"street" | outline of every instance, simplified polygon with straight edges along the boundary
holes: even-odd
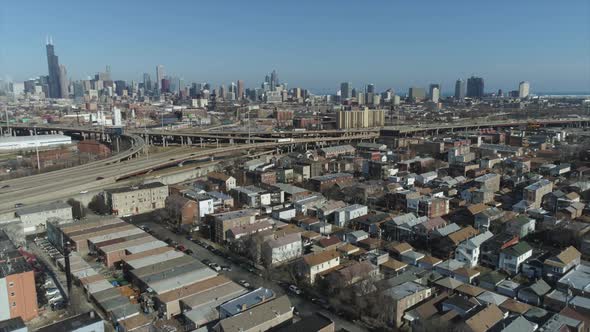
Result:
[[[205,259],[218,264],[222,266],[226,265],[231,267],[231,271],[220,271],[219,273],[224,275],[236,282],[240,280],[245,280],[254,288],[263,287],[271,289],[279,296],[286,293],[284,289],[276,282],[262,278],[255,273],[250,272],[238,264],[215,254],[199,245],[187,239],[185,235],[176,234],[160,224],[147,220],[141,216],[133,216],[129,222],[138,225],[142,225],[146,226],[153,231],[155,237],[164,240],[168,238],[173,240],[193,251],[193,256],[201,261]],[[317,312],[320,312],[333,320],[336,325],[336,329],[346,329],[347,331],[356,332],[366,331],[368,330],[338,316],[331,312],[313,303],[305,297],[296,295],[291,293],[287,293],[292,303],[299,312],[300,316],[307,316]],[[218,248],[220,247],[205,239],[199,238],[200,241],[205,242]]]

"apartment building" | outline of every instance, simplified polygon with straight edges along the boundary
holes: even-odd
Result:
[[[112,214],[118,216],[126,216],[145,213],[165,207],[165,201],[168,196],[168,186],[159,182],[155,182],[136,186],[126,187],[122,188],[110,189],[105,191],[105,197],[107,205],[110,209]]]

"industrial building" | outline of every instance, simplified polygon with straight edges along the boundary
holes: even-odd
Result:
[[[90,312],[71,317],[61,321],[42,327],[36,331],[41,332],[50,332],[59,331],[84,332],[88,331],[99,332],[105,332],[105,325],[103,320],[93,311]]]
[[[62,202],[55,202],[53,203],[30,206],[24,206],[17,209],[15,214],[22,224],[23,231],[25,235],[42,232],[46,231],[47,223],[49,219],[55,219],[58,223],[69,222],[73,219],[72,214],[72,208],[69,204]]]
[[[71,137],[63,135],[34,135],[32,136],[18,136],[0,137],[0,150],[29,150],[42,147],[48,147],[73,144]]]
[[[88,254],[88,239],[102,235],[112,234],[116,234],[120,232],[133,229],[138,229],[134,226],[126,223],[123,220],[116,218],[104,219],[87,222],[76,222],[65,224],[61,224],[53,222],[47,223],[47,235],[48,241],[52,243],[59,251],[63,252],[64,245],[69,242],[72,249],[79,252],[83,255]]]

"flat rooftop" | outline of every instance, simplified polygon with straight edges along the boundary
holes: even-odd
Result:
[[[67,331],[74,331],[86,326],[102,321],[99,315],[94,312],[89,312],[72,317],[71,317],[53,324],[48,325],[37,330],[39,332],[44,332]]]

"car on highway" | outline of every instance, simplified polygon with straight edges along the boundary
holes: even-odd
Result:
[[[301,295],[303,293],[301,289],[294,285],[290,285],[288,289],[291,292],[297,295]]]
[[[4,185],[0,188],[3,189],[8,188],[11,186],[9,185]]]
[[[78,192],[81,194],[87,194],[88,192],[88,190],[84,190],[82,191]]]
[[[102,180],[105,178],[101,176],[97,176],[99,177],[96,177],[97,182],[98,180]]]
[[[21,207],[25,205],[22,203],[16,203],[15,206],[15,208],[20,208]]]

